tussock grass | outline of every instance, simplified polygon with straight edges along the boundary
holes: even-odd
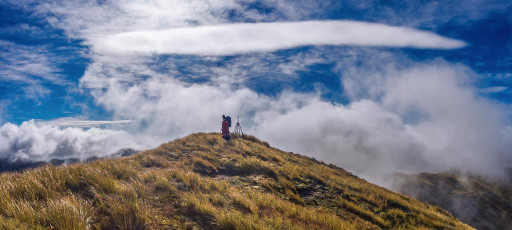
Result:
[[[192,158],[192,163],[194,172],[197,172],[204,175],[213,175],[217,174],[218,170],[217,167],[208,161],[201,158],[195,157]]]
[[[258,212],[258,207],[254,204],[252,200],[247,198],[246,196],[242,196],[242,195],[238,193],[235,193],[230,196],[232,205],[234,206],[239,210],[246,213],[250,213],[254,214]]]
[[[10,218],[8,219],[2,216],[0,216],[0,229],[4,230],[13,229],[21,230],[38,229],[42,229],[42,227],[29,227],[29,225],[25,224],[20,221],[19,220]]]
[[[260,219],[253,216],[248,217],[237,211],[233,211],[235,212],[228,213],[224,213],[218,218],[217,223],[216,223],[220,230],[221,229],[229,230],[230,229],[265,229],[265,228],[264,224],[263,226]]]
[[[166,158],[161,156],[157,154],[140,154],[136,156],[135,160],[140,163],[141,168],[142,167],[149,168],[151,167],[164,168],[169,166],[169,163]]]
[[[195,216],[197,215],[202,217],[203,218],[207,219],[214,216],[217,210],[216,209],[210,202],[207,198],[206,195],[201,195],[197,196],[188,196],[185,198],[186,208],[188,212]]]
[[[230,171],[231,171],[236,174],[243,175],[260,174],[269,176],[273,178],[277,178],[278,174],[277,173],[269,164],[269,163],[263,161],[255,158],[246,158],[242,159],[233,165],[228,166]]]
[[[377,215],[373,212],[369,210],[364,208],[364,206],[358,205],[344,199],[338,199],[339,202],[342,206],[344,208],[350,212],[353,213],[362,218],[383,228],[387,228],[389,227],[389,223],[381,217]]]
[[[118,196],[104,198],[103,208],[105,211],[110,216],[113,223],[103,223],[107,226],[111,224],[120,229],[144,229],[147,218],[147,212],[144,208],[142,203],[135,191],[131,190],[125,191]]]
[[[73,196],[71,196],[58,200],[54,200],[46,202],[40,209],[40,216],[43,217],[42,222],[44,226],[50,226],[57,229],[89,229],[92,222],[92,207],[86,202]]]
[[[177,192],[177,188],[175,184],[170,182],[167,178],[158,176],[160,177],[157,177],[155,182],[154,185],[155,191],[160,192],[167,194],[174,194]]]
[[[252,136],[234,136],[228,143],[217,134],[199,133],[164,144],[157,148],[127,157],[59,167],[46,166],[21,173],[5,173],[0,175],[0,229],[413,229],[471,229],[444,211],[369,183],[335,166],[327,165],[310,158],[278,150]]]

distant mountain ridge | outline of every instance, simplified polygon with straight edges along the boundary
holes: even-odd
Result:
[[[420,202],[410,197],[393,192],[365,181],[334,165],[329,165],[314,159],[276,149],[252,136],[233,136],[230,142],[223,141],[218,133],[198,133],[164,144],[157,148],[126,157],[107,159],[56,167],[49,165],[18,173],[0,173],[0,229],[250,229],[473,229],[439,207]]]
[[[507,230],[512,229],[512,184],[508,181],[500,181],[488,178],[469,175],[461,175],[446,173],[432,174],[434,173],[421,173],[416,175],[399,174],[395,175],[395,188],[400,192],[416,198],[421,201],[440,206],[450,212],[463,221],[478,229],[486,229]]]

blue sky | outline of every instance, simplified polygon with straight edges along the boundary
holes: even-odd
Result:
[[[4,0],[0,4],[0,134],[0,156],[11,159],[40,160],[55,158],[102,156],[125,147],[144,149],[197,131],[217,131],[218,119],[224,113],[241,117],[246,130],[280,148],[303,153],[343,166],[370,179],[384,172],[397,171],[445,171],[453,168],[495,175],[511,158],[512,50],[512,4],[508,1],[477,0],[463,1],[380,1],[376,0],[320,1],[257,0],[152,1],[29,1]],[[377,167],[374,162],[384,162]]]

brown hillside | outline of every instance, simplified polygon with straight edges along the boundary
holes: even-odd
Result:
[[[229,142],[224,141],[219,134],[205,134],[201,133],[188,136],[132,156],[58,167],[46,166],[21,173],[4,173],[0,175],[0,229],[401,229],[472,229],[441,208],[427,204],[369,183],[333,165],[328,165],[310,158],[278,150],[251,136],[235,137]]]

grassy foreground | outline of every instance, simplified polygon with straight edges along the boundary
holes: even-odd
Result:
[[[472,229],[441,208],[426,204],[367,182],[333,165],[328,165],[306,157],[278,150],[251,136],[235,137],[229,142],[224,141],[219,134],[209,134],[199,133],[177,140],[129,157],[101,160],[95,162],[58,167],[46,166],[21,173],[4,173],[0,175],[0,229]]]

